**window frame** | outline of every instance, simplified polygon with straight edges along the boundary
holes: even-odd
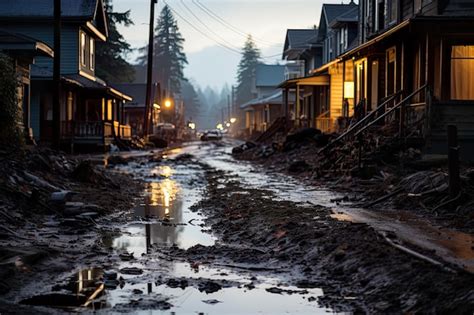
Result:
[[[95,41],[91,36],[89,39],[89,67],[91,70],[95,70]]]
[[[81,66],[86,67],[86,63],[87,47],[87,35],[85,32],[81,31],[80,32],[80,43],[79,47],[80,51],[80,62]]]

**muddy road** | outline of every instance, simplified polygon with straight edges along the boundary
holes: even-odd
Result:
[[[266,171],[250,164],[233,159],[230,153],[236,142],[225,140],[217,143],[191,143],[169,151],[122,154],[110,167],[111,172],[130,174],[144,187],[132,209],[92,220],[90,229],[68,235],[47,226],[37,235],[38,241],[55,233],[51,241],[62,245],[62,254],[49,253],[48,257],[18,275],[9,292],[0,297],[0,313],[39,314],[78,312],[153,314],[314,314],[337,313],[438,313],[471,314],[474,310],[473,235],[439,229],[419,220],[383,216],[341,204],[342,196],[324,189],[306,186],[287,176]]]

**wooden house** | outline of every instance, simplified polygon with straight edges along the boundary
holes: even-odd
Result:
[[[35,59],[40,57],[51,58],[54,56],[53,50],[46,44],[33,38],[23,35],[0,30],[0,51],[8,55],[14,62],[19,83],[18,92],[18,106],[20,107],[23,114],[23,120],[18,124],[21,124],[21,128],[25,130],[25,134],[28,140],[33,140],[33,133],[31,127],[31,108],[30,104],[31,94],[31,65],[35,63]]]
[[[474,52],[474,2],[465,0],[366,0],[360,2],[359,15],[360,21],[359,38],[362,42],[359,46],[339,56],[336,64],[353,68],[353,77],[343,77],[342,82],[353,82],[354,103],[359,105],[365,117],[365,123],[360,125],[359,129],[367,128],[373,120],[399,124],[398,136],[414,136],[422,138],[426,141],[426,152],[439,153],[447,153],[447,126],[451,124],[458,127],[460,141],[464,158],[472,160],[472,153],[474,149]]]
[[[102,0],[62,0],[61,59],[62,90],[61,97],[61,140],[64,145],[88,145],[106,147],[116,139],[131,140],[131,128],[123,122],[123,103],[132,99],[95,76],[95,50],[97,41],[106,41],[108,34],[107,19]],[[51,46],[54,42],[53,15],[53,0],[17,0],[0,2],[0,28],[32,37],[42,41]],[[53,62],[51,58],[38,57],[31,70],[31,124],[35,139],[39,141],[50,142],[52,135],[52,74]]]
[[[312,43],[312,47],[319,47],[313,53],[315,61],[310,69],[306,69],[305,75],[299,78],[290,78],[279,86],[284,89],[284,95],[293,90],[297,95],[295,109],[288,105],[286,114],[289,119],[294,121],[296,127],[313,127],[326,132],[336,131],[338,119],[344,115],[343,106],[344,102],[343,93],[343,85],[341,80],[344,70],[335,61],[336,56],[348,50],[357,44],[358,6],[352,1],[347,4],[323,4],[318,30],[314,29],[313,37],[308,39],[308,43]],[[285,43],[285,58],[293,58],[292,54],[287,53],[288,48]]]
[[[281,91],[277,89],[278,85],[283,81],[286,67],[282,65],[271,65],[261,64],[256,67],[255,82],[253,85],[252,91],[256,96],[256,98],[240,106],[240,108],[245,114],[245,129],[247,134],[252,135],[266,131],[269,126],[279,117],[282,115],[282,96]]]

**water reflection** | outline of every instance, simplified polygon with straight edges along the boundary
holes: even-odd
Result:
[[[147,185],[142,203],[134,209],[134,216],[135,222],[140,221],[140,223],[135,223],[128,226],[125,233],[113,241],[113,247],[121,251],[132,253],[137,257],[143,254],[149,253],[154,244],[160,245],[164,244],[171,245],[175,244],[180,247],[186,249],[197,244],[206,245],[214,245],[214,239],[211,235],[201,232],[201,227],[188,224],[192,219],[197,224],[203,219],[190,211],[189,207],[199,200],[199,192],[194,188],[182,187],[174,177],[181,178],[180,176],[189,177],[189,170],[182,170],[175,169],[168,165],[161,165],[150,170],[151,180]],[[186,174],[176,174],[184,171]]]

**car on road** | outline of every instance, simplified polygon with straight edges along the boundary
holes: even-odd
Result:
[[[208,141],[217,140],[221,140],[223,136],[222,135],[221,131],[217,130],[206,130],[201,136],[201,141]]]

